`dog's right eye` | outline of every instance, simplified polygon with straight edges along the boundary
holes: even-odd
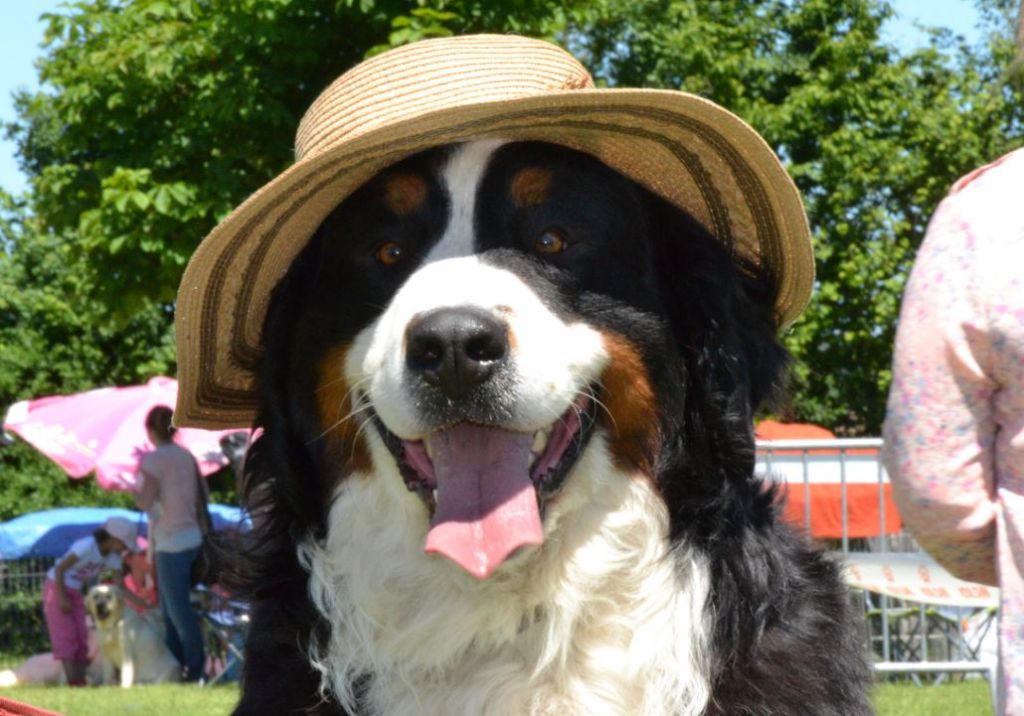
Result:
[[[542,233],[536,240],[534,244],[534,248],[538,253],[550,255],[560,253],[568,249],[569,243],[561,232],[553,228],[549,228]]]
[[[375,254],[378,261],[385,266],[395,265],[404,259],[404,252],[401,246],[397,242],[391,241],[387,241],[378,246]]]

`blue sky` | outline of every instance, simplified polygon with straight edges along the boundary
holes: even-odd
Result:
[[[41,14],[54,11],[64,4],[65,0],[5,0],[0,15],[0,121],[6,122],[15,118],[11,94],[21,88],[33,89],[37,87],[34,61],[40,54],[44,24],[38,19]],[[972,40],[979,36],[976,29],[977,15],[973,0],[891,0],[899,16],[887,28],[889,38],[902,47],[912,47],[922,43],[922,33],[914,27],[915,22],[928,26],[949,27]],[[17,167],[14,155],[14,144],[0,138],[0,186],[13,193],[19,193],[25,189],[25,179]]]

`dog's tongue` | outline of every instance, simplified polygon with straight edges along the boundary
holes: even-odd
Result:
[[[529,463],[532,434],[464,423],[429,436],[434,473],[437,483],[436,508],[425,544],[425,551],[443,554],[480,580],[489,577],[515,549],[523,545],[543,543],[543,534],[535,490],[530,478]]]

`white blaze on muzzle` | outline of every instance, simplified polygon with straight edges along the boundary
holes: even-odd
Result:
[[[544,537],[536,487],[544,472],[553,470],[579,431],[580,395],[597,379],[607,359],[600,333],[582,323],[567,323],[549,309],[523,279],[512,273],[471,256],[428,263],[411,276],[376,324],[361,333],[349,355],[348,373],[352,384],[369,379],[367,395],[383,425],[402,440],[406,460],[435,494],[435,508],[424,551],[445,555],[476,578],[488,578],[520,547],[542,544]],[[452,307],[482,309],[500,318],[508,327],[511,350],[505,370],[512,416],[500,426],[461,422],[454,425],[432,425],[417,407],[417,380],[406,361],[406,330],[411,321],[429,311]]]

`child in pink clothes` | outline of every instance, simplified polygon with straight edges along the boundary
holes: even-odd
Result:
[[[104,571],[119,573],[122,566],[122,553],[134,547],[137,535],[137,526],[125,518],[112,516],[92,536],[84,537],[74,542],[66,554],[48,571],[43,593],[44,614],[51,642],[53,656],[62,662],[69,686],[84,686],[89,657],[86,613],[82,589],[101,576]]]
[[[885,431],[885,458],[902,518],[922,546],[957,577],[1001,587],[999,633],[1000,667],[997,714],[1024,714],[1024,152],[1022,148],[961,179],[936,211],[919,252],[905,293],[898,328]]]

